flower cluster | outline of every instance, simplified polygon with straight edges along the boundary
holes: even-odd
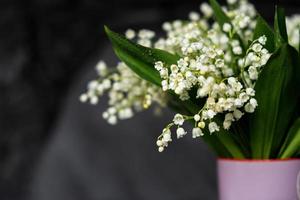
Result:
[[[205,18],[195,17],[196,13],[190,14],[191,22],[183,24],[176,20],[172,25],[164,25],[168,38],[159,40],[156,46],[179,54],[182,58],[169,67],[160,61],[155,63],[155,67],[159,72],[162,79],[161,85],[164,91],[173,90],[179,97],[183,101],[196,98],[206,99],[202,108],[193,116],[185,116],[180,114],[176,114],[172,123],[169,124],[158,138],[157,144],[161,152],[171,142],[170,129],[173,126],[177,126],[176,134],[179,139],[187,133],[183,128],[182,125],[185,120],[193,120],[195,123],[192,134],[194,138],[202,136],[206,125],[210,133],[218,132],[222,128],[226,130],[230,128],[233,121],[237,121],[243,116],[244,112],[252,113],[258,105],[255,96],[254,85],[262,68],[266,63],[271,55],[265,47],[267,39],[264,35],[252,42],[248,49],[244,50],[243,42],[236,39],[235,34],[239,34],[244,38],[252,38],[252,31],[255,26],[255,11],[252,6],[245,1],[235,2],[230,2],[237,5],[236,9],[232,10],[224,8],[228,15],[232,20],[232,24],[226,23],[221,27],[216,23],[209,26],[207,20],[211,15],[210,8],[208,4],[203,4],[200,9],[204,11]],[[223,124],[214,119],[219,115],[224,114]],[[197,87],[197,96],[191,96],[191,90]],[[167,133],[168,140],[164,139]]]
[[[132,117],[134,112],[146,109],[154,102],[163,107],[168,103],[167,92],[172,91],[183,101],[191,100],[204,102],[198,112],[185,115],[179,113],[175,114],[173,121],[166,126],[157,140],[158,151],[162,152],[172,140],[172,128],[176,128],[176,139],[183,138],[187,133],[183,126],[184,122],[189,121],[195,122],[191,133],[193,138],[203,136],[207,129],[210,135],[221,130],[229,130],[233,122],[238,120],[246,113],[253,113],[258,105],[256,100],[254,87],[261,71],[271,55],[265,47],[268,38],[263,35],[249,44],[247,43],[252,40],[257,17],[257,13],[253,5],[246,0],[227,0],[229,5],[222,8],[229,18],[231,23],[225,23],[221,26],[212,19],[213,11],[209,4],[205,3],[201,4],[199,12],[190,12],[188,21],[177,20],[164,23],[162,27],[166,33],[166,37],[155,39],[156,35],[153,31],[143,29],[137,32],[131,29],[126,30],[125,37],[144,46],[160,49],[177,55],[181,58],[170,66],[161,61],[157,61],[154,66],[161,76],[161,88],[141,79],[123,63],[119,63],[115,70],[108,69],[103,61],[99,62],[96,68],[99,76],[97,80],[91,81],[88,85],[88,91],[81,95],[80,99],[83,103],[88,101],[92,104],[97,104],[99,97],[108,91],[109,101],[109,108],[103,113],[103,117],[111,124],[115,124],[120,119],[126,119]],[[300,16],[293,16],[287,20],[287,25],[290,43],[298,48],[299,38]]]
[[[246,84],[252,87],[254,86],[254,82],[258,79],[259,73],[264,65],[265,65],[270,57],[269,51],[263,47],[267,43],[267,39],[264,35],[257,40],[252,43],[246,53],[245,57],[238,60],[238,64],[241,69],[242,73],[242,77]]]
[[[135,111],[140,111],[149,108],[154,102],[163,107],[167,104],[164,97],[165,95],[160,88],[151,84],[146,81],[141,79],[133,72],[123,63],[119,63],[115,71],[110,71],[104,62],[100,61],[96,67],[99,76],[100,77],[96,80],[91,81],[88,85],[87,92],[81,95],[80,99],[83,103],[88,101],[92,104],[97,104],[99,97],[103,95],[106,92],[108,92],[109,102],[109,108],[102,114],[103,118],[107,120],[111,124],[116,124],[119,119],[127,119],[132,117]]]

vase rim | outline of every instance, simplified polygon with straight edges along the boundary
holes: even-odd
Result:
[[[300,158],[294,158],[278,159],[247,159],[231,158],[223,158],[219,157],[218,160],[218,161],[222,161],[237,162],[279,162],[296,161],[300,161]]]

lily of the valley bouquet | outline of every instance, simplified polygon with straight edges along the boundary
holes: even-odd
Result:
[[[166,124],[158,138],[156,143],[160,152],[164,151],[169,144],[176,138],[181,138],[190,132],[193,138],[202,137],[220,157],[229,158],[254,158],[259,159],[296,157],[300,155],[300,122],[299,115],[300,107],[299,103],[300,89],[300,66],[299,45],[300,17],[294,16],[286,19],[282,8],[276,8],[273,30],[268,24],[256,11],[253,5],[244,0],[238,1],[230,0],[227,7],[221,7],[215,0],[211,0],[210,5],[204,2],[200,7],[202,14],[192,11],[189,16],[190,20],[179,20],[164,23],[163,28],[166,33],[166,37],[156,38],[155,32],[148,30],[143,30],[136,32],[130,29],[126,32],[125,37],[116,33],[105,27],[106,32],[113,45],[116,55],[122,60],[115,69],[108,68],[102,60],[96,67],[99,77],[88,84],[88,91],[80,97],[81,101],[97,105],[99,97],[108,91],[109,101],[109,108],[103,113],[103,117],[111,124],[116,124],[119,119],[126,119],[132,117],[134,113],[147,109],[153,105],[161,107],[171,107],[176,113],[173,120]],[[185,123],[193,123],[193,130],[186,130],[181,126]]]
[[[300,57],[297,51],[299,43],[300,17],[295,16],[287,19],[287,27],[283,9],[277,8],[273,30],[256,11],[253,5],[244,0],[238,1],[230,0],[227,7],[221,7],[215,0],[211,0],[210,5],[204,2],[200,7],[202,14],[192,11],[189,16],[190,20],[178,20],[164,23],[163,28],[166,33],[166,37],[156,38],[154,31],[144,30],[137,32],[130,29],[126,33],[124,37],[105,27],[106,32],[112,43],[116,54],[122,61],[114,69],[108,68],[102,60],[96,67],[99,77],[88,84],[88,91],[80,97],[81,101],[97,105],[99,97],[108,91],[109,101],[109,108],[103,113],[103,117],[111,124],[116,124],[119,119],[126,119],[132,117],[134,113],[147,109],[153,105],[163,107],[168,106],[177,112],[173,120],[168,123],[159,136],[156,143],[161,153],[175,138],[179,139],[191,132],[193,138],[202,137],[215,151],[220,157],[231,158],[258,158],[262,159],[298,157],[300,152],[300,122],[299,115],[300,107],[299,103],[300,87]],[[191,131],[183,129],[182,125],[187,122],[192,123],[194,127]]]

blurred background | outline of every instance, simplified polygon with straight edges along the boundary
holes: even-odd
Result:
[[[99,106],[94,107],[79,103],[78,96],[85,91],[86,83],[95,77],[94,66],[102,58],[112,66],[118,63],[103,32],[103,25],[107,24],[118,32],[123,32],[128,28],[138,29],[145,28],[159,31],[161,24],[165,21],[187,18],[189,11],[198,11],[201,1],[191,0],[178,1],[168,0],[6,0],[0,0],[0,153],[0,200],[61,200],[95,200],[141,199],[190,200],[196,199],[217,200],[214,156],[201,141],[195,141],[188,137],[173,144],[164,154],[157,153],[155,142],[166,120],[171,120],[170,112],[166,111],[161,118],[152,117],[152,111],[139,114],[132,120],[121,122],[114,128],[101,119],[101,111],[105,110],[106,100],[102,100]],[[257,0],[253,2],[264,17],[272,22],[274,6],[277,3],[285,7],[288,14],[300,13],[300,0],[282,0],[281,2]]]

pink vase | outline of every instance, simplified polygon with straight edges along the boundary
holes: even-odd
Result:
[[[223,159],[219,159],[218,162],[219,194],[220,200],[300,200],[300,184],[299,180],[300,176],[300,159],[274,160],[245,160]]]

